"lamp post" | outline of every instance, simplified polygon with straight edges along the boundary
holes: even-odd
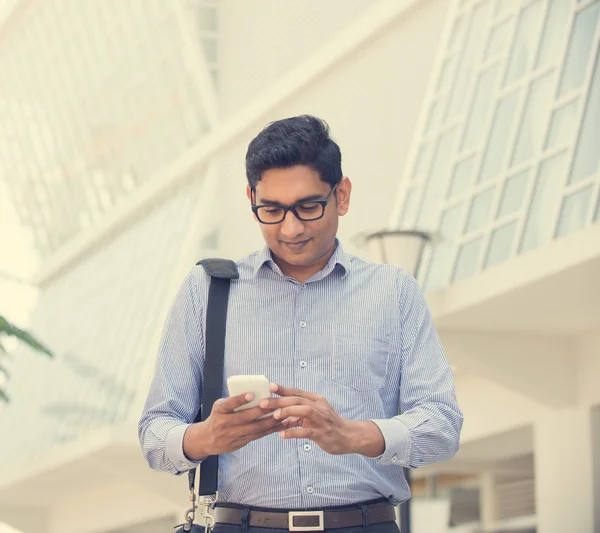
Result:
[[[427,246],[433,239],[432,234],[416,230],[383,230],[359,236],[359,244],[366,245],[369,254],[374,262],[399,266],[409,272],[416,278],[419,273],[424,252]],[[411,533],[411,516],[410,507],[412,497],[400,506],[400,529],[402,533]],[[410,487],[411,481],[411,473],[409,468],[404,468],[404,476]]]

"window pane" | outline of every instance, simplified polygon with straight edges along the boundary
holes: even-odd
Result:
[[[424,289],[430,291],[439,288],[445,285],[448,281],[452,265],[452,261],[454,256],[456,238],[459,232],[459,227],[464,209],[464,204],[460,204],[445,211],[442,215],[438,231],[440,235],[440,242],[436,244],[432,251],[427,274],[424,281]]]
[[[570,1],[560,0],[550,0],[539,51],[536,63],[536,68],[551,62],[556,62],[561,53],[565,35],[570,21],[571,5]]]
[[[491,207],[494,196],[495,186],[481,193],[477,196],[473,198],[465,230],[465,233],[480,229],[489,222],[491,215]]]
[[[427,143],[429,144],[422,145],[419,151],[415,165],[414,172],[412,178],[415,181],[419,179],[427,177],[431,162],[432,154],[432,143]]]
[[[591,185],[582,190],[565,197],[562,206],[556,233],[556,237],[561,237],[569,234],[583,227],[586,223],[587,216],[592,200],[593,186]]]
[[[495,230],[492,234],[484,267],[487,268],[502,262],[509,258],[516,232],[517,225],[517,221],[513,222]]]
[[[492,31],[489,38],[486,50],[485,57],[486,60],[504,52],[508,45],[508,39],[510,34],[511,24],[513,19],[512,18],[507,21],[496,26]]]
[[[596,2],[577,14],[570,38],[559,90],[559,97],[574,89],[578,88],[583,84],[590,54],[592,47],[592,43],[600,11],[600,2]]]
[[[546,145],[546,150],[574,140],[576,122],[579,99],[576,99],[553,112],[550,123]]]
[[[490,13],[490,2],[488,1],[481,4],[475,8],[472,16],[466,42],[460,57],[460,65],[458,71],[457,77],[453,85],[452,96],[447,117],[450,118],[463,112],[466,102],[467,91],[476,65],[481,55],[487,33],[488,20]]]
[[[600,128],[600,52],[596,59],[595,69],[589,92],[588,99],[583,119],[570,180],[571,183],[578,181],[591,175],[597,171],[600,152],[600,144],[598,140]]]
[[[531,158],[541,147],[543,136],[545,132],[543,128],[550,104],[552,100],[552,93],[554,76],[553,72],[533,82],[530,89],[525,106],[525,110],[516,143],[512,164],[515,165],[523,162]]]
[[[472,175],[474,170],[475,156],[472,156],[458,163],[455,168],[448,194],[448,199],[464,192],[472,181]]]
[[[438,142],[430,175],[426,185],[418,219],[417,226],[424,230],[428,230],[433,229],[438,213],[438,209],[439,201],[443,198],[448,177],[448,173],[449,161],[454,149],[456,133],[456,128],[441,136]]]
[[[543,11],[543,2],[539,0],[522,10],[519,20],[510,59],[506,78],[504,83],[507,85],[521,78],[524,74],[528,66],[535,51],[541,24]]]
[[[472,276],[476,270],[483,238],[480,237],[470,242],[463,244],[459,249],[453,276],[453,281],[457,281]]]
[[[482,141],[482,136],[488,114],[491,106],[497,79],[499,72],[499,65],[491,67],[481,74],[477,86],[473,102],[469,114],[469,118],[466,127],[462,146],[462,150],[468,149]]]
[[[547,160],[541,165],[523,232],[520,248],[520,253],[535,248],[551,239],[555,223],[553,218],[562,196],[566,161],[566,155],[564,152]]]
[[[515,117],[517,105],[521,91],[521,89],[512,93],[499,102],[496,111],[488,143],[484,157],[484,161],[481,173],[479,177],[480,182],[486,181],[497,176],[503,167],[509,140],[509,136]]]
[[[437,90],[448,90],[451,88],[454,81],[454,75],[456,71],[457,63],[457,56],[455,55],[450,57],[445,60],[439,77]]]
[[[419,207],[419,193],[421,189],[420,185],[411,188],[407,193],[405,198],[401,217],[399,222],[401,227],[406,228],[410,228],[414,227]]]
[[[426,128],[426,133],[430,133],[439,125],[442,114],[443,100],[438,100],[433,102],[430,108],[430,110]]]
[[[505,183],[500,204],[497,215],[497,218],[501,218],[519,210],[522,206],[531,170],[529,169],[508,179]]]

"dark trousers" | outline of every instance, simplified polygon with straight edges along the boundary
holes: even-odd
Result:
[[[356,527],[335,529],[325,529],[324,533],[399,533],[399,529],[396,522],[386,522],[384,523],[375,524],[367,527],[360,526]],[[223,524],[216,524],[213,530],[214,533],[241,533],[245,532],[250,533],[289,533],[287,529],[278,529],[254,527],[249,527],[245,529],[241,526],[237,525]]]

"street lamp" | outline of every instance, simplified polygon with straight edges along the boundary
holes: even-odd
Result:
[[[428,233],[416,230],[383,230],[367,234],[363,234],[358,237],[358,245],[366,246],[370,258],[375,262],[396,265],[409,272],[416,278],[419,274],[424,252],[428,244],[432,242],[433,236]],[[411,517],[410,508],[412,497],[400,506],[400,529],[402,533],[411,533]],[[411,474],[410,469],[404,468],[404,476],[410,487],[411,481]]]

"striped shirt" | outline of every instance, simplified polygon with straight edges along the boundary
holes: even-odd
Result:
[[[222,501],[269,508],[296,509],[344,505],[387,496],[397,504],[411,496],[401,467],[419,467],[451,458],[457,452],[463,417],[456,401],[454,379],[423,296],[413,277],[398,267],[370,263],[345,254],[340,242],[326,267],[303,284],[283,274],[266,248],[237,262],[241,278],[232,281],[227,322],[223,395],[227,395],[225,379],[237,374],[264,374],[270,381],[323,395],[340,416],[350,420],[373,420],[385,438],[385,451],[379,458],[368,458],[359,454],[329,455],[310,440],[280,438],[276,433],[250,443],[237,451],[219,456],[219,497]],[[183,454],[183,434],[197,413],[202,399],[206,307],[210,279],[199,265],[186,276],[168,316],[160,345],[155,374],[139,425],[139,435],[143,452],[151,468],[178,475],[198,465]]]

